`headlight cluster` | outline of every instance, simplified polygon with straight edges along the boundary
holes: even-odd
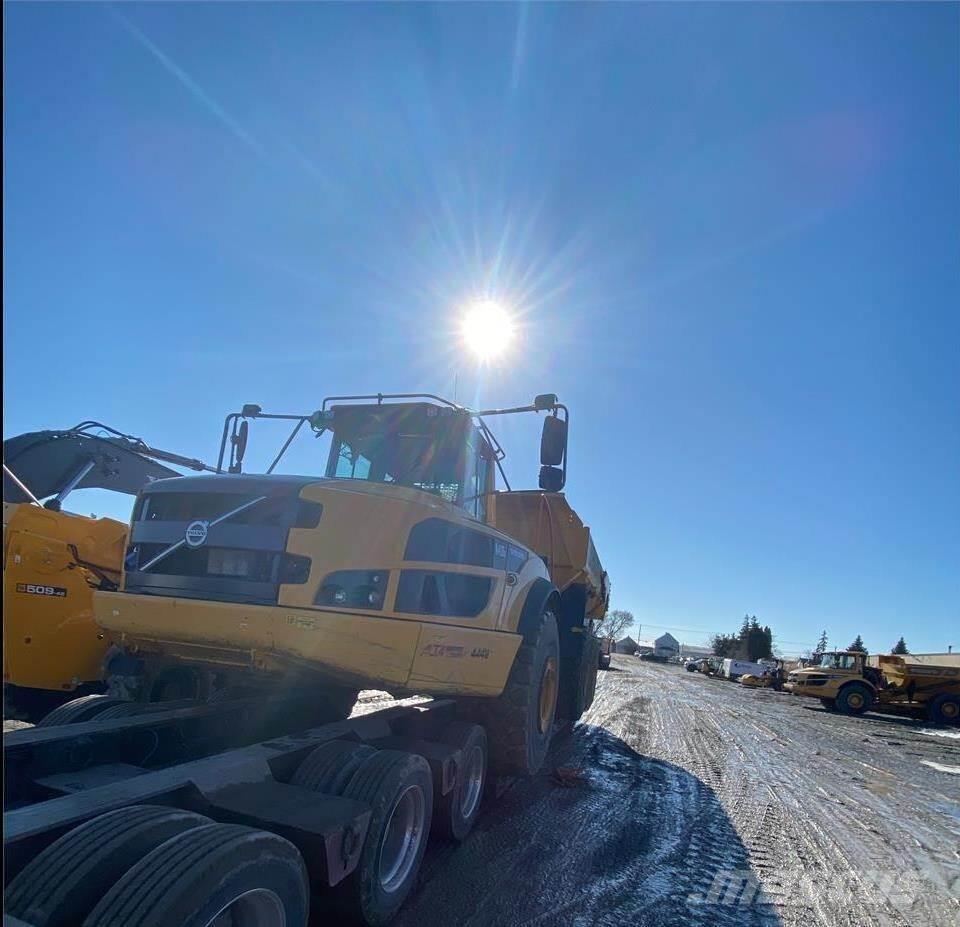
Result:
[[[382,570],[349,570],[331,573],[323,580],[315,600],[315,604],[334,607],[349,607],[367,609],[382,609],[390,571]]]

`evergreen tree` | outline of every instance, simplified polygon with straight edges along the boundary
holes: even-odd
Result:
[[[891,651],[892,654],[904,655],[909,653],[903,636],[902,635]]]
[[[828,647],[828,638],[826,630],[823,630],[814,651],[814,656],[824,654]]]
[[[862,640],[862,636],[858,634],[856,638],[848,648],[848,650],[857,652],[866,653],[868,652]]]

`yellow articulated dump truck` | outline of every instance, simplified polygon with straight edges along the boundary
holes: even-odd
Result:
[[[823,653],[819,665],[790,672],[784,688],[795,695],[818,698],[825,708],[854,716],[871,710],[903,712],[927,718],[935,723],[956,724],[960,719],[960,666],[943,666],[918,663],[897,655],[878,655],[877,666],[868,666],[866,654],[854,650]]]
[[[274,415],[250,405],[226,418],[216,474],[157,480],[142,488],[135,503],[120,587],[93,593],[96,620],[114,644],[107,661],[110,693],[85,696],[54,709],[37,727],[4,737],[5,913],[26,923],[174,927],[220,923],[306,927],[312,897],[322,895],[338,923],[385,924],[401,906],[416,880],[428,839],[465,840],[479,814],[488,774],[533,775],[543,766],[552,738],[578,720],[593,700],[601,646],[592,629],[608,608],[609,586],[588,529],[565,499],[568,411],[551,393],[526,406],[474,412],[431,395],[336,397],[309,415]],[[493,416],[544,413],[539,490],[511,490],[501,466],[504,453],[488,425]],[[251,421],[288,420],[292,430],[266,474],[241,473]],[[324,476],[279,475],[273,471],[299,433],[330,437]],[[366,713],[350,711],[361,686],[433,697]]]
[[[598,661],[590,620],[604,616],[608,597],[607,582],[588,531],[565,498],[567,411],[552,395],[539,396],[532,406],[475,413],[434,397],[379,396],[327,400],[314,415],[271,415],[250,404],[225,422],[218,475],[158,481],[142,491],[135,506],[122,590],[96,596],[97,622],[124,648],[110,666],[125,691],[141,699],[193,698],[287,686],[307,687],[328,718],[348,716],[359,688],[470,699],[462,710],[487,724],[494,769],[532,775],[542,763],[556,718],[577,719],[591,701]],[[324,477],[240,473],[251,420],[292,419],[294,434],[306,428],[332,437]],[[494,415],[545,411],[539,491],[495,491],[495,472],[505,454],[485,422]]]
[[[66,700],[103,689],[103,660],[109,644],[93,619],[93,590],[119,588],[129,526],[114,519],[86,517],[63,508],[75,489],[97,488],[133,496],[148,482],[180,475],[178,471],[159,464],[161,459],[194,469],[203,469],[203,463],[155,449],[137,439],[96,422],[85,422],[67,430],[31,432],[3,441],[3,673],[5,709],[33,721]]]

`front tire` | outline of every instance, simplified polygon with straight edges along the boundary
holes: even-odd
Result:
[[[484,726],[489,739],[490,769],[496,775],[533,776],[540,770],[548,751],[553,733],[560,684],[560,662],[559,637],[554,613],[548,608],[542,612],[536,629],[526,635],[517,652],[503,693],[496,699],[470,700],[468,718]]]
[[[869,710],[873,702],[873,694],[868,687],[859,683],[852,683],[844,686],[838,694],[836,701],[836,709],[841,713],[847,715],[859,715]]]

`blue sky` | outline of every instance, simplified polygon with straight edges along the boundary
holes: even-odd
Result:
[[[902,632],[916,651],[960,646],[960,107],[960,7],[954,4],[309,5],[5,4],[4,436],[96,418],[175,450],[214,458],[223,414],[250,400],[275,410],[311,410],[329,393],[432,390],[484,405],[516,404],[555,390],[573,409],[568,497],[590,525],[613,582],[614,605],[634,611],[645,637],[666,628],[688,643],[736,626],[746,611],[772,626],[784,652],[812,646],[824,626],[839,646],[861,633],[870,649],[888,649]],[[457,343],[457,313],[480,293],[512,305],[521,331],[512,352],[497,365],[480,370]],[[536,422],[518,420],[499,427],[514,485],[536,483]],[[320,467],[320,448],[304,440],[291,460],[296,470]],[[279,436],[259,428],[248,462],[264,463]]]

